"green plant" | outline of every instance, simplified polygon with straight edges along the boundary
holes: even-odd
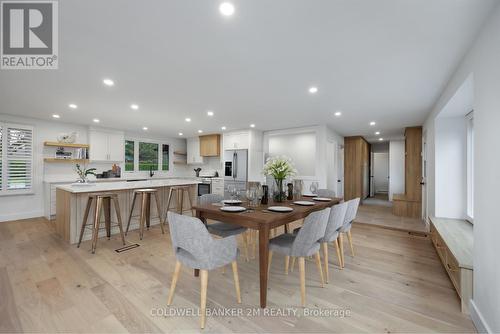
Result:
[[[274,157],[271,157],[267,159],[263,169],[263,174],[267,176],[271,176],[277,180],[283,180],[288,177],[296,175],[297,172],[290,158],[283,156],[278,156]]]
[[[81,181],[84,182],[87,180],[87,176],[89,175],[93,175],[96,176],[96,172],[95,174],[96,168],[88,168],[88,169],[84,167],[83,168],[78,164],[76,164],[76,171]]]

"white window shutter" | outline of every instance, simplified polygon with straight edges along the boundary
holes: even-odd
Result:
[[[27,190],[31,190],[33,186],[33,128],[24,126],[11,125],[7,124],[4,130],[4,136],[6,136],[4,141],[5,145],[3,154],[5,155],[5,166],[1,166],[6,174],[6,184],[3,184],[3,188],[8,193],[12,191]]]

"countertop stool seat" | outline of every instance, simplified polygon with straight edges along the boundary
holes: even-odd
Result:
[[[92,205],[95,199],[94,222],[90,228],[92,229],[92,253],[95,253],[100,226],[100,217],[102,212],[104,212],[105,222],[105,227],[108,240],[110,239],[112,226],[118,226],[120,233],[123,245],[125,245],[125,240],[123,232],[122,222],[117,193],[98,193],[94,194],[90,194],[87,203],[81,228],[79,240],[77,247],[80,247],[81,243],[87,223],[88,218]],[[119,221],[114,225],[111,224],[111,203],[113,202],[117,219]]]
[[[190,186],[174,186],[170,188],[169,194],[166,211],[165,214],[165,219],[163,220],[167,221],[167,214],[169,210],[170,212],[170,206],[172,202],[172,199],[175,195],[176,197],[178,213],[182,215],[185,211],[191,211],[193,217],[194,216],[195,216],[194,210],[192,208],[192,201],[189,192]],[[183,209],[184,196],[186,193],[189,203],[189,208]]]
[[[148,231],[149,230],[151,218],[151,202],[152,196],[154,196],[161,228],[162,234],[164,234],[164,224],[162,218],[161,209],[157,189],[148,188],[146,189],[138,189],[134,191],[132,203],[128,220],[125,234],[128,233],[136,201],[138,196],[141,196],[141,207],[139,225],[139,232],[140,240],[143,240],[144,230],[145,224]]]

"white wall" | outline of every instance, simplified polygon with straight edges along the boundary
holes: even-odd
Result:
[[[500,118],[500,68],[499,64],[500,54],[500,5],[497,5],[476,41],[448,83],[425,123],[429,153],[428,158],[429,176],[428,180],[429,190],[429,210],[431,215],[435,213],[433,192],[436,185],[434,175],[435,170],[434,151],[435,140],[434,135],[436,117],[453,95],[472,73],[474,77],[474,94],[475,160],[474,181],[475,185],[474,196],[474,247],[473,252],[474,274],[473,300],[471,304],[471,316],[479,331],[500,332],[500,266],[498,266],[498,254],[500,254],[500,244],[497,239],[500,234],[499,213],[497,197],[500,186],[500,178],[497,174],[500,163],[500,151],[496,147],[498,141]]]
[[[33,173],[33,194],[8,196],[0,196],[0,221],[23,219],[43,216],[44,203],[43,180],[60,180],[66,182],[76,179],[76,173],[72,164],[58,163],[44,163],[43,159],[48,153],[43,144],[44,141],[56,141],[57,136],[62,133],[77,132],[77,142],[82,143],[88,143],[88,127],[79,125],[65,123],[58,121],[54,121],[50,122],[29,118],[0,114],[0,121],[29,125],[34,126],[34,134],[33,138],[34,144]],[[171,170],[167,173],[157,173],[167,176],[178,176],[189,175],[188,170],[185,166],[178,166],[171,164],[170,166]],[[185,150],[185,141],[180,139],[165,139],[166,143],[171,143],[171,162],[173,158],[172,153],[174,149],[181,149]],[[97,168],[98,172],[105,170],[111,169],[112,163],[93,163],[88,166]],[[145,176],[149,172],[139,172],[138,176]],[[142,134],[129,134],[132,136],[139,136]],[[138,174],[129,174],[134,178]]]
[[[444,217],[462,219],[466,218],[467,193],[466,170],[466,145],[467,131],[465,117],[438,117],[435,122],[435,215],[439,217]]]
[[[389,172],[389,153],[373,153],[374,157],[373,162],[373,184],[375,193],[387,193],[389,190],[389,178],[388,180]]]
[[[390,177],[389,188],[389,200],[392,201],[394,194],[401,194],[405,193],[405,140],[396,140],[394,141],[390,141],[389,146],[389,173]]]

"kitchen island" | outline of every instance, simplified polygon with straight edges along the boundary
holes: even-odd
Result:
[[[108,192],[112,192],[118,195],[120,209],[120,213],[125,229],[132,204],[134,190],[138,189],[153,188],[157,189],[162,213],[165,214],[169,192],[171,187],[176,186],[190,186],[189,192],[193,205],[196,203],[198,181],[183,179],[165,179],[157,180],[154,179],[145,181],[131,181],[92,183],[89,185],[77,185],[73,184],[65,185],[60,185],[56,187],[56,232],[67,242],[73,244],[78,242],[79,235],[88,198],[90,194]],[[159,224],[158,213],[155,205],[151,205],[151,225]],[[139,227],[138,217],[133,218],[130,227],[130,231]],[[133,216],[138,216],[140,212],[140,202],[135,205]],[[171,209],[176,209],[178,205],[176,198],[172,198]],[[91,236],[91,232],[89,229],[84,235],[83,240],[88,240]],[[112,222],[117,222],[117,218],[113,208],[111,215]],[[118,227],[112,227],[111,234],[119,233]],[[185,197],[183,207],[188,207],[188,199]],[[98,237],[105,236],[105,231],[100,232]],[[89,216],[89,224],[92,218]],[[101,216],[103,223],[105,219]]]

